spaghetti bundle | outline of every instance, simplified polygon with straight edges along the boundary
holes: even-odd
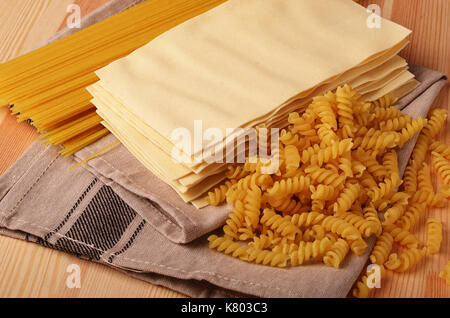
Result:
[[[43,136],[47,144],[62,145],[62,154],[70,155],[107,134],[108,130],[101,124],[101,119],[96,113],[96,108],[89,102],[92,98],[85,87],[96,82],[99,78],[92,72],[119,58],[127,55],[169,29],[224,2],[226,0],[174,0],[172,1],[147,1],[99,23],[8,62],[0,65],[0,106],[10,106],[11,112],[17,116],[18,121],[29,121]]]

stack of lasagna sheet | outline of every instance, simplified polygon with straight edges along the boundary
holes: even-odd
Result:
[[[397,55],[407,44],[410,31],[399,25],[378,17],[352,1],[332,0],[231,0],[168,31],[126,57],[116,61],[96,72],[100,80],[88,88],[103,123],[145,166],[167,183],[186,201],[200,207],[206,204],[205,193],[225,179],[226,157],[235,157],[243,148],[232,137],[244,136],[253,127],[282,128],[288,126],[288,113],[304,110],[313,98],[346,83],[354,88],[369,102],[390,93],[399,98],[419,85],[408,69],[407,61]],[[174,146],[180,136],[184,136],[183,154],[186,158],[182,161],[174,159]],[[196,147],[196,141],[200,141],[201,147]]]

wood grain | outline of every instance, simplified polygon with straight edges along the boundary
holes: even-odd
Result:
[[[381,5],[383,16],[414,31],[410,37],[411,42],[400,54],[411,64],[423,65],[450,75],[450,35],[449,31],[450,11],[450,1],[444,0],[433,0],[429,1],[421,0],[372,0],[362,2],[366,7],[369,3]],[[450,207],[447,202],[443,209],[434,208],[428,209],[420,224],[416,225],[415,233],[422,242],[426,241],[426,230],[425,223],[427,217],[435,217],[441,219],[443,224],[443,240],[440,253],[435,255],[429,256],[413,270],[402,274],[389,272],[382,284],[381,288],[373,293],[373,297],[450,297],[450,287],[446,286],[445,281],[438,277],[439,272],[444,268],[450,258],[450,219],[449,215]],[[432,107],[447,108],[450,112],[449,93],[450,89],[448,86],[442,90]],[[448,144],[450,143],[449,119],[442,130],[439,139]],[[433,180],[435,187],[441,182],[434,173]]]
[[[0,297],[174,297],[182,295],[173,291],[136,280],[106,266],[82,260],[70,255],[34,244],[6,237],[0,237]],[[450,0],[365,0],[362,5],[373,3],[381,6],[383,16],[412,29],[411,43],[401,54],[411,63],[423,65],[450,74],[450,42],[448,28],[450,13]],[[1,0],[0,5],[0,61],[4,61],[24,53],[52,35],[57,30],[65,26],[66,14],[62,2],[79,4],[84,14],[88,13],[109,0]],[[374,297],[450,297],[450,289],[437,275],[450,257],[449,234],[449,204],[441,209],[430,209],[426,215],[443,219],[444,237],[441,253],[429,257],[412,271],[404,274],[389,273],[382,284],[382,288],[374,293]],[[0,108],[0,175],[4,172],[20,155],[37,135],[31,127],[23,123],[17,124],[6,108]],[[69,264],[79,264],[82,276],[81,289],[70,289],[66,287],[65,281],[67,277],[66,269]],[[449,89],[445,88],[433,106],[450,109],[449,100]],[[450,134],[447,123],[440,136],[441,141],[450,143]],[[421,240],[426,240],[423,222],[418,226],[418,235]],[[433,180],[436,184],[439,180],[434,176]]]

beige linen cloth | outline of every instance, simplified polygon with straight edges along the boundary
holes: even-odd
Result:
[[[36,142],[0,179],[0,233],[6,235],[34,242],[113,267],[137,278],[173,289],[190,296],[203,297],[232,297],[249,296],[272,297],[345,297],[366,263],[370,249],[362,256],[352,255],[346,258],[339,269],[330,268],[319,263],[286,269],[274,268],[243,262],[209,249],[205,235],[222,225],[231,207],[209,207],[199,210],[183,202],[172,189],[142,166],[121,144],[73,171],[68,171],[71,166],[117,140],[110,135],[66,159],[59,155],[57,147],[46,147]],[[438,93],[447,81],[443,74],[420,67],[411,66],[411,70],[422,84],[401,100],[399,105],[406,114],[425,116]],[[98,10],[89,19],[95,22],[126,8],[125,1],[118,0],[109,5],[106,10]],[[399,154],[399,161],[403,172],[415,141],[410,141]]]

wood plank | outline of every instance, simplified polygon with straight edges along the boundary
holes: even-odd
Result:
[[[2,43],[2,49],[0,53],[0,63],[27,52],[35,47],[47,39],[57,31],[61,24],[65,14],[68,5],[74,2],[71,0],[60,0],[56,1],[50,0],[3,0],[0,6],[1,17],[0,21],[1,25],[9,26],[0,29],[0,43]],[[52,14],[52,18],[48,17]]]
[[[450,75],[450,34],[447,29],[450,18],[450,1],[444,0],[431,0],[427,1],[417,0],[371,0],[361,3],[366,6],[370,3],[377,4],[381,7],[383,16],[412,30],[413,32],[410,38],[411,42],[400,54],[411,64],[423,65]],[[424,261],[411,271],[404,273],[396,273],[388,272],[386,278],[382,283],[381,289],[377,290],[373,293],[373,297],[450,297],[450,288],[446,285],[444,280],[438,277],[438,273],[443,269],[450,257],[449,229],[450,229],[449,205],[447,202],[445,207],[440,209],[434,208],[429,208],[414,232],[422,242],[426,242],[426,230],[425,223],[427,217],[435,217],[441,219],[443,223],[443,240],[440,253],[427,257]],[[449,89],[448,85],[440,94],[432,107],[445,108],[450,111]],[[450,143],[449,118],[438,139],[447,144]],[[433,180],[435,188],[441,182],[433,172]]]
[[[0,297],[65,297],[69,298],[76,297],[182,297],[182,295],[163,287],[158,287],[130,277],[114,269],[95,263],[82,260],[74,256],[34,244],[3,236],[0,242]],[[67,288],[66,281],[68,276],[67,267],[72,264],[80,265],[81,288]]]
[[[81,16],[84,16],[90,13],[100,7],[109,2],[111,0],[75,0],[73,3],[79,6],[81,10]],[[66,28],[67,24],[67,19],[69,15],[70,14],[67,14],[59,28],[59,30]]]

